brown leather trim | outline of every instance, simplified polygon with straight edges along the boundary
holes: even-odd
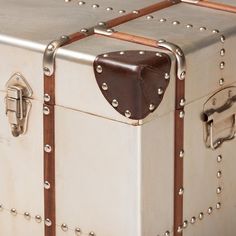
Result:
[[[131,51],[112,52],[100,55],[96,59],[94,63],[94,71],[97,83],[102,93],[109,103],[121,114],[135,120],[143,119],[158,108],[163,98],[169,82],[169,77],[171,66],[171,58],[166,54],[153,51],[141,51],[129,50]]]
[[[202,0],[198,2],[194,3],[195,2],[188,2],[184,0],[181,1],[183,2],[194,5],[198,6],[203,7],[209,8],[222,11],[233,13],[236,13],[236,7],[234,6],[229,5],[225,4],[218,3],[206,0]]]
[[[174,236],[181,236],[183,231],[177,232],[179,227],[182,227],[183,221],[183,194],[179,194],[181,189],[183,188],[183,158],[180,157],[180,153],[184,148],[184,116],[183,118],[184,110],[184,105],[180,102],[185,99],[185,80],[180,80],[176,75],[176,86],[175,109],[175,141],[174,147],[175,145],[174,156]],[[104,36],[130,42],[152,47],[157,48],[158,41],[138,36],[119,32],[115,32],[109,35],[104,35]],[[177,70],[176,73],[177,75]]]

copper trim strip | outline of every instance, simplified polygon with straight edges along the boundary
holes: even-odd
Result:
[[[206,0],[203,0],[195,2],[196,1],[191,2],[187,0],[182,0],[182,2],[198,6],[203,7],[209,8],[222,11],[233,13],[236,13],[236,7],[234,6],[229,5],[220,3],[218,3]]]
[[[183,102],[185,97],[185,81],[178,78],[176,78],[176,94],[175,103],[176,101],[175,108],[175,135],[174,140],[175,138],[174,163],[175,172],[174,175],[174,236],[182,236],[183,212],[183,194],[180,194],[180,190],[182,190],[183,186],[183,159],[180,154],[183,149],[184,151],[184,117],[180,115],[184,113],[184,106]],[[108,35],[102,35],[104,36],[121,40],[135,43],[156,48],[161,48],[158,46],[159,42],[155,40],[147,38],[120,32],[114,32]],[[180,227],[181,231],[177,232]],[[176,73],[177,75],[177,70]]]

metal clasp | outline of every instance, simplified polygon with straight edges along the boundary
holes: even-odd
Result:
[[[27,82],[21,74],[17,73],[10,78],[6,85],[7,93],[5,100],[6,104],[6,114],[8,118],[10,125],[12,134],[15,138],[25,133],[27,129],[28,118],[30,111],[32,105],[29,99],[31,98],[33,93],[32,90]]]
[[[214,95],[206,102],[204,106],[204,110],[202,118],[205,123],[205,138],[206,146],[214,150],[221,146],[224,142],[229,141],[235,138],[236,130],[236,87],[230,87],[222,90]]]

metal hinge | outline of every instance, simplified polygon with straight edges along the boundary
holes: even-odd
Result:
[[[6,114],[8,118],[10,125],[12,134],[15,138],[25,133],[27,129],[28,118],[31,107],[32,106],[30,101],[29,98],[31,98],[33,93],[32,90],[27,82],[21,74],[17,73],[15,73],[6,84],[7,94],[5,99],[6,103]]]

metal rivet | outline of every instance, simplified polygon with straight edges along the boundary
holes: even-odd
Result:
[[[112,11],[114,9],[111,7],[107,7],[106,10],[108,11]]]
[[[181,51],[178,47],[178,49],[176,49],[176,53],[180,56],[182,57],[183,55],[182,49]]]
[[[182,233],[183,229],[183,227],[182,226],[178,226],[177,231],[177,233]]]
[[[50,153],[52,151],[52,147],[50,145],[46,144],[44,148],[44,151],[48,153]]]
[[[101,26],[106,26],[106,23],[104,22],[99,22],[98,25]]]
[[[200,27],[199,30],[201,31],[205,31],[206,29],[206,27]]]
[[[189,28],[193,28],[193,25],[191,24],[187,24],[186,27]]]
[[[54,45],[50,44],[49,44],[47,48],[49,51],[53,51],[55,49]]]
[[[101,74],[103,71],[103,69],[101,65],[98,65],[96,68],[97,73]]]
[[[166,80],[169,80],[170,78],[170,74],[169,73],[165,73],[165,76],[164,76]]]
[[[105,91],[109,90],[108,89],[108,85],[105,83],[102,84],[102,89]]]
[[[222,35],[220,40],[221,40],[222,43],[224,43],[226,39],[224,35]]]
[[[158,88],[158,95],[162,95],[164,92],[165,91],[161,88]]]
[[[78,4],[79,5],[81,6],[87,4],[83,1],[79,1]]]
[[[108,57],[108,54],[103,54],[104,59],[105,58]]]
[[[221,49],[220,54],[222,56],[226,55],[225,54],[225,49]]]
[[[196,221],[196,217],[192,217],[190,221],[191,224],[194,224]]]
[[[133,14],[137,14],[141,13],[137,10],[132,11]]]
[[[224,85],[224,79],[222,77],[219,81],[219,85],[222,86]]]
[[[125,116],[128,118],[132,117],[131,116],[131,112],[128,110],[125,111]]]
[[[45,102],[49,102],[51,99],[50,95],[48,94],[44,94],[44,100]]]
[[[172,24],[175,25],[179,25],[181,23],[178,21],[173,21]]]
[[[149,20],[153,19],[154,17],[152,15],[148,15],[146,18]]]
[[[219,201],[216,205],[216,209],[220,209],[221,207],[221,203]]]
[[[217,174],[217,178],[221,178],[222,176],[222,171],[218,171]]]
[[[180,111],[179,116],[182,120],[183,119],[185,115],[185,112],[184,111]]]
[[[216,34],[220,32],[218,29],[215,29],[211,32],[215,34]]]
[[[50,227],[52,225],[52,221],[51,220],[47,218],[45,221],[45,225],[48,227]]]
[[[217,162],[220,163],[221,162],[223,158],[222,159],[222,155],[218,155],[217,158]]]
[[[204,213],[202,212],[200,213],[198,218],[201,220],[204,218]]]
[[[44,115],[49,115],[50,113],[50,109],[46,106],[44,106],[43,111]]]
[[[162,57],[162,54],[160,53],[156,53],[157,58],[158,57]]]
[[[170,236],[170,232],[168,231],[166,231],[164,235],[165,236]]]
[[[118,101],[115,99],[113,99],[112,104],[113,107],[117,108],[119,105]]]
[[[144,55],[146,53],[143,51],[139,51],[140,56],[141,55]]]
[[[51,186],[49,182],[47,181],[45,181],[44,184],[44,188],[48,190],[49,190]]]
[[[75,229],[75,234],[76,236],[80,236],[82,232],[80,228],[78,227],[76,228]]]
[[[115,32],[115,30],[113,29],[107,29],[106,32],[111,33]]]
[[[30,220],[31,218],[31,217],[30,213],[26,212],[24,213],[24,217],[26,220]]]
[[[184,80],[186,76],[186,71],[183,71],[180,75],[180,79],[179,77],[180,80]]]
[[[218,194],[221,194],[222,190],[221,186],[220,188],[219,186],[216,190],[217,195]]]
[[[98,4],[94,4],[93,3],[92,8],[96,9],[94,8],[99,8],[99,5]]]
[[[17,212],[15,208],[12,208],[10,211],[13,216],[16,216],[17,214]]]
[[[181,150],[179,154],[179,157],[182,158],[183,158],[185,153],[184,154],[184,150]]]
[[[184,194],[184,188],[180,188],[178,193],[180,196]]]
[[[43,68],[45,74],[48,75],[50,74],[50,69],[46,67]]]
[[[119,10],[119,14],[123,14],[127,11],[124,10]]]
[[[89,234],[89,236],[96,236],[96,235],[92,230]]]
[[[125,53],[126,52],[122,51],[118,53],[121,55],[124,55]]]
[[[155,105],[154,104],[150,104],[149,106],[149,110],[152,111],[155,109]]]
[[[164,23],[162,22],[166,22],[166,19],[165,18],[161,18],[160,21],[160,22]]]
[[[184,107],[186,102],[184,98],[183,97],[180,101],[180,103],[179,103],[181,107]]]
[[[85,28],[84,28],[80,30],[82,33],[87,33],[89,30]]]
[[[35,220],[37,223],[41,223],[42,221],[42,217],[38,215],[35,216]]]
[[[167,41],[163,39],[161,39],[157,41],[159,42],[157,43],[165,43]]]
[[[188,226],[188,221],[186,219],[183,223],[183,228],[187,228]]]
[[[220,68],[222,71],[225,67],[225,62],[221,62],[220,64]]]
[[[209,215],[212,214],[213,210],[213,208],[211,207],[209,207],[207,212]]]
[[[67,224],[63,223],[61,226],[62,231],[67,232],[68,231],[68,227]]]

